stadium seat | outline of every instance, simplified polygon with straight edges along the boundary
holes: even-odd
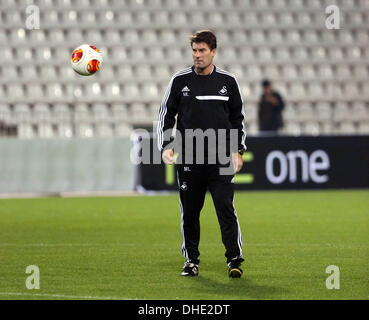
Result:
[[[132,131],[132,127],[126,122],[119,122],[115,124],[114,133],[116,136],[121,137],[130,137]]]
[[[40,138],[50,138],[54,137],[54,131],[52,125],[49,123],[39,123],[37,126],[37,136]]]
[[[359,45],[365,45],[369,40],[369,35],[367,30],[357,30],[356,33],[355,39],[355,43]]]
[[[288,48],[278,47],[275,51],[275,56],[276,60],[286,62],[291,62],[291,54],[289,49]]]
[[[302,132],[305,135],[309,135],[316,136],[320,134],[320,128],[319,123],[318,123],[314,121],[309,121],[305,122],[303,127]]]
[[[238,64],[234,64],[227,68],[227,71],[234,75],[236,78],[237,79],[242,79],[244,75],[243,70],[243,68]]]
[[[16,123],[31,123],[31,110],[30,105],[23,103],[18,103],[14,105],[14,119]]]
[[[14,80],[18,79],[18,72],[16,66],[10,65],[6,65],[4,64],[1,68],[1,74],[8,80]]]
[[[283,36],[280,30],[274,29],[270,29],[268,33],[268,41],[272,44],[278,45],[278,48],[280,48],[280,44],[284,43],[283,42]]]
[[[108,124],[109,123],[104,123],[98,122],[96,125],[95,135],[99,137],[113,137],[114,135],[114,134],[113,130],[112,125]]]
[[[106,30],[104,40],[105,42],[110,44],[108,45],[120,45],[121,43],[121,38],[120,34],[118,30],[110,29]]]
[[[322,122],[327,122],[332,120],[332,109],[329,103],[327,102],[318,102],[316,106],[317,115],[317,119]]]
[[[296,121],[298,119],[297,110],[296,112],[297,108],[294,104],[291,103],[286,105],[283,111],[283,119],[288,122],[287,123]]]
[[[14,62],[15,58],[15,55],[12,48],[8,46],[4,47],[5,46],[1,46],[0,49],[2,53],[2,56],[3,62]],[[5,43],[4,41],[3,43]]]
[[[298,30],[288,30],[286,33],[286,38],[285,36],[286,41],[290,44],[297,45],[301,42],[301,36]]]
[[[315,30],[311,30],[307,29],[303,31],[302,39],[303,37],[303,42],[307,44],[314,45],[318,44],[320,40],[319,41],[319,36],[317,32]]]
[[[94,11],[80,11],[80,17],[79,19],[83,25],[88,26],[92,26],[97,23],[97,16]],[[105,21],[101,21],[100,19],[99,23],[103,23]]]
[[[51,113],[50,108],[47,104],[43,103],[36,103],[34,106],[33,111],[32,120],[34,124],[44,123],[51,123]]]
[[[281,79],[281,77],[277,66],[273,65],[269,65],[265,67],[264,72],[264,77],[265,77],[272,80],[277,80]]]
[[[320,64],[322,65],[318,65],[317,70],[317,75],[319,79],[333,79],[334,77],[334,73],[331,66],[328,64]]]
[[[79,103],[75,105],[74,110],[74,121],[77,123],[88,123],[92,122],[92,118],[88,105],[84,103]]]
[[[240,50],[240,57],[239,55],[240,61],[244,61],[248,63],[254,61],[255,59],[255,55],[253,49],[250,47],[245,47]]]
[[[167,11],[163,8],[164,9],[160,11],[155,13],[153,17],[153,21],[157,26],[166,27],[171,24],[169,16],[169,12]],[[151,25],[151,24],[152,23],[148,24]]]
[[[367,103],[358,101],[353,103],[351,111],[352,111],[351,116],[351,120],[359,122],[362,121],[369,121],[369,108],[365,106],[367,105],[365,104]]]
[[[69,26],[77,26],[79,22],[81,13],[79,13],[75,10],[74,9],[71,9],[63,11],[60,13],[62,17],[61,16],[61,19],[59,15],[58,20],[63,20],[58,23],[62,23]],[[85,20],[84,22],[86,22]]]
[[[330,47],[332,48],[328,49],[328,57],[327,57],[331,62],[335,63],[339,63],[344,61],[344,56],[343,51],[342,49],[337,47],[338,48]]]
[[[104,1],[101,0],[99,4],[101,5],[103,9],[98,15],[98,23],[100,23],[105,27],[115,26],[114,25],[115,21],[115,12],[112,10],[105,10],[107,9],[109,4],[104,5]]]
[[[123,28],[128,27],[132,27],[133,23],[133,18],[131,13],[132,12],[123,10],[123,11],[116,12],[115,16],[115,20],[117,24],[121,26]]]
[[[143,103],[134,103],[130,106],[129,111],[130,118],[129,116],[130,123],[137,124],[144,124],[149,123],[152,121],[149,117],[149,113],[147,109]]]
[[[250,40],[253,45],[260,44],[266,43],[264,42],[266,41],[265,36],[263,30],[261,30],[255,29],[257,30],[251,30],[250,35]]]
[[[49,31],[49,34],[46,40],[46,36],[44,30],[40,29],[32,30],[29,35],[29,39],[30,43],[35,44],[41,44],[45,42],[46,41],[50,41],[50,42],[54,41],[54,35],[58,38],[62,40],[60,41],[64,41],[64,36],[62,39],[58,31],[54,34],[55,33]]]
[[[90,138],[94,136],[94,129],[92,125],[88,123],[81,123],[77,122],[76,125],[76,136],[79,137],[86,138]]]
[[[350,30],[348,30],[342,29],[338,34],[338,39],[340,44],[343,45],[351,45],[353,42],[353,36]]]
[[[309,80],[316,78],[315,73],[315,71],[313,65],[307,64],[305,64],[301,66],[300,71],[301,78]]]
[[[129,122],[130,115],[129,114],[126,105],[119,103],[113,103],[111,107],[112,113],[112,120],[117,123],[120,122]]]
[[[369,133],[369,124],[366,120],[365,122],[360,122],[358,126],[357,133],[359,134],[368,135]]]
[[[247,72],[247,76],[250,81],[259,80],[261,80],[264,76],[259,66],[255,65],[249,65],[249,67],[246,67]]]
[[[172,75],[168,67],[169,66],[155,64],[153,67],[153,72],[152,76],[154,79],[161,80],[161,79],[165,80],[169,82],[170,79]]]
[[[270,49],[266,47],[259,47],[257,51],[257,56],[260,61],[269,61],[273,60],[273,55],[271,49]]]
[[[52,111],[52,122],[58,124],[70,124],[72,120],[72,115],[70,110],[67,104],[63,103],[57,103],[53,106]]]
[[[298,116],[298,120],[301,122],[308,122],[315,121],[316,119],[314,110],[310,103],[306,102],[301,102],[297,104]]]
[[[135,17],[135,22],[141,26],[146,26],[151,24],[151,19],[150,12],[148,11],[137,11]]]
[[[231,28],[237,28],[243,25],[242,24],[241,18],[239,12],[227,12],[225,15],[226,24]],[[236,33],[238,33],[243,34],[242,29],[241,30],[237,30]],[[222,2],[224,6],[224,1],[222,1]],[[243,42],[238,42],[241,43]]]
[[[320,61],[325,59],[327,54],[326,52],[326,48],[322,46],[317,46],[312,48],[311,53],[312,59]]]
[[[42,12],[44,11],[40,10],[41,14],[41,18],[44,24],[50,26],[57,26],[61,23],[58,11],[56,10],[49,10]],[[64,21],[65,23],[65,20]]]
[[[246,123],[251,123],[257,121],[258,117],[258,110],[256,105],[252,105],[248,104],[245,108],[245,117]]]
[[[185,12],[181,11],[175,11],[171,13],[170,21],[171,19],[171,25],[176,26],[176,28],[183,27],[187,27],[188,25],[188,19]]]
[[[304,12],[305,11],[301,11],[297,13],[297,17],[296,22],[299,26],[310,26],[312,22],[312,18],[308,11]]]
[[[49,29],[48,39],[48,43],[52,43],[59,44],[64,42],[65,40],[65,35],[63,31],[63,29],[51,29],[50,31]],[[39,41],[45,40],[44,38],[40,37],[41,38]],[[33,34],[33,31],[30,33]],[[40,30],[35,30],[38,31]],[[42,34],[41,32],[40,35]]]
[[[222,25],[223,25],[224,21],[222,14],[219,12],[213,12],[208,15],[208,19],[207,20],[211,28],[217,28]]]
[[[290,122],[288,123],[287,123],[283,131],[288,134],[291,135],[297,136],[301,135],[302,131],[300,125],[298,123],[294,122]]]
[[[46,86],[46,96],[53,101],[58,101],[63,100],[64,94],[63,88],[61,84],[59,83],[48,83]]]
[[[323,87],[322,83],[316,82],[310,82],[308,85],[308,95],[314,99],[321,98],[323,98],[325,95],[324,87]]]
[[[284,64],[282,68],[282,74],[283,78],[289,81],[289,80],[293,80],[298,78],[298,74],[296,68],[296,66],[287,64]]]
[[[346,58],[350,60],[354,60],[358,61],[362,58],[361,55],[361,49],[359,47],[355,46],[350,46],[346,48]]]
[[[352,82],[345,82],[344,84],[344,88],[343,92],[345,97],[350,99],[354,99],[359,96],[360,96],[360,89],[359,89],[357,84]]]
[[[105,97],[111,101],[117,101],[121,99],[122,95],[123,95],[122,90],[120,83],[116,82],[108,82],[110,83],[106,83],[103,90],[104,97]]]
[[[176,37],[174,32],[170,30],[166,29],[160,31],[158,36],[159,38],[160,43],[164,44],[162,45],[168,44],[172,44],[176,42]]]
[[[32,51],[32,49],[25,47],[17,47],[15,51],[16,51],[16,59],[20,61],[23,61],[23,63],[26,63],[31,61],[34,62],[34,55]],[[5,54],[7,54],[9,58],[13,57],[14,58],[11,52],[9,52]],[[14,61],[15,60],[11,61],[14,62]]]
[[[333,120],[336,122],[340,122],[349,119],[351,112],[347,103],[341,102],[339,102],[335,104],[333,111]]]
[[[267,27],[274,26],[276,23],[276,18],[274,13],[266,11],[261,16],[261,21],[262,25]]]
[[[137,99],[137,97],[140,97],[140,92],[138,84],[134,83],[128,83],[124,85],[124,96],[131,99]]]
[[[45,64],[45,65],[40,66],[40,76],[44,79],[48,81],[51,81],[55,79],[56,72],[53,65],[49,64]]]
[[[11,110],[9,105],[4,103],[0,103],[0,122],[2,122],[6,124],[10,124],[12,120],[12,115]]]
[[[305,99],[306,95],[306,91],[304,86],[303,84],[298,82],[295,82],[290,85],[289,90],[288,96],[292,99],[297,100],[301,100]]]
[[[144,30],[142,34],[142,40],[144,44],[157,44],[158,42],[157,33],[153,30]]]
[[[293,50],[293,58],[300,62],[303,61],[305,62],[308,58],[309,57],[307,51],[307,49],[302,47],[298,47]]]
[[[104,44],[104,38],[102,34],[102,30],[100,30],[97,28],[90,28],[86,30],[86,33],[84,38],[86,43],[92,43],[96,46],[99,47],[103,42]]]
[[[353,74],[356,79],[359,80],[367,79],[369,75],[369,69],[363,64],[358,64],[353,67]]]
[[[92,107],[92,118],[94,123],[98,124],[101,122],[105,123],[109,123],[112,121],[111,117],[110,112],[107,105],[104,103],[93,103],[91,109]]]
[[[233,63],[237,61],[238,60],[237,55],[234,48],[230,47],[228,47],[218,50],[218,58],[225,63]]]
[[[142,95],[150,100],[155,100],[160,98],[159,95],[159,91],[156,85],[152,83],[147,83],[143,84],[141,92],[142,92]]]
[[[182,61],[183,57],[182,56],[182,52],[180,48],[169,48],[166,50],[166,55],[164,55],[164,52],[159,48],[157,48],[157,52],[154,52],[153,50],[151,58],[154,61],[159,61],[161,62],[163,58],[167,61],[177,62]]]
[[[24,139],[28,139],[33,138],[35,134],[32,125],[29,123],[19,123],[18,122],[17,127],[18,138]]]
[[[349,135],[357,134],[356,133],[356,128],[354,124],[355,123],[349,122],[344,121],[344,122],[339,123],[338,128],[340,134]]]
[[[14,83],[7,85],[6,90],[7,98],[11,101],[17,101],[24,96],[24,89],[22,85]]]
[[[258,134],[258,126],[256,122],[252,122],[250,123],[246,123],[245,127],[246,129],[247,135],[252,136],[254,136]]]

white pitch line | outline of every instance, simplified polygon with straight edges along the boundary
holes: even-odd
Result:
[[[117,297],[109,297],[89,296],[76,296],[72,295],[54,294],[50,294],[44,293],[46,294],[36,293],[31,293],[11,292],[0,292],[1,297],[2,296],[18,296],[47,297],[61,298],[72,299],[82,299],[87,300],[85,299],[102,300],[137,300],[135,299]],[[139,300],[141,299],[136,299]]]
[[[104,247],[108,244],[102,243],[51,243],[28,243],[24,244],[10,243],[0,243],[0,247],[85,247],[100,246],[104,246]],[[113,244],[109,244],[109,246],[136,246],[136,244],[132,243],[111,243]]]

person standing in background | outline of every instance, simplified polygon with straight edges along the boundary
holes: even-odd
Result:
[[[284,102],[281,96],[277,91],[273,90],[271,82],[268,80],[262,80],[263,93],[260,99],[258,106],[258,116],[259,130],[261,134],[274,135],[278,133],[278,132],[283,126],[282,110],[284,109]]]

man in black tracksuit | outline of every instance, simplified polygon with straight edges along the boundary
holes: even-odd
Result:
[[[175,74],[172,78],[163,99],[159,113],[159,119],[157,131],[158,147],[162,154],[162,158],[165,163],[171,164],[175,162],[174,158],[172,130],[175,124],[175,116],[177,116],[177,134],[174,140],[179,140],[178,136],[181,136],[179,157],[176,162],[180,198],[182,245],[181,250],[186,260],[181,276],[198,276],[200,230],[199,215],[204,203],[206,191],[210,191],[216,211],[221,230],[222,240],[225,245],[229,276],[234,278],[242,275],[241,264],[244,260],[242,254],[242,238],[234,203],[234,174],[242,168],[242,154],[246,149],[245,140],[243,103],[238,84],[234,76],[214,66],[212,62],[216,51],[216,37],[212,32],[205,30],[198,32],[191,37],[191,43],[194,65]],[[211,133],[216,137],[216,144],[210,142],[210,138],[205,140],[203,149],[197,149],[198,140],[187,133],[196,131]],[[223,173],[220,169],[226,167],[226,162],[219,160],[227,155],[231,172]],[[232,144],[232,131],[237,133],[237,142]],[[225,133],[223,141],[217,134],[223,130]],[[188,146],[189,140],[194,143]],[[221,144],[221,140],[226,144]]]

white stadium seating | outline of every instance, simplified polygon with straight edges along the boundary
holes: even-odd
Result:
[[[57,137],[128,136],[134,126],[149,126],[156,120],[160,103],[173,73],[192,64],[189,36],[195,29],[210,28],[217,34],[219,47],[214,63],[236,75],[245,101],[246,126],[251,134],[257,134],[257,103],[260,96],[260,81],[265,78],[270,78],[287,103],[284,112],[285,127],[283,132],[290,134],[368,134],[369,112],[369,91],[366,87],[369,74],[369,30],[365,25],[369,18],[369,0],[337,0],[333,2],[342,7],[341,22],[345,24],[340,30],[330,30],[324,27],[326,0],[169,0],[77,0],[18,0],[1,0],[0,31],[0,50],[2,54],[0,89],[0,121],[18,126],[18,137]],[[105,58],[100,70],[95,76],[83,77],[75,73],[70,66],[71,51],[82,43],[91,43],[99,48]],[[41,29],[28,31],[24,24],[26,6],[32,2],[41,9]]]

